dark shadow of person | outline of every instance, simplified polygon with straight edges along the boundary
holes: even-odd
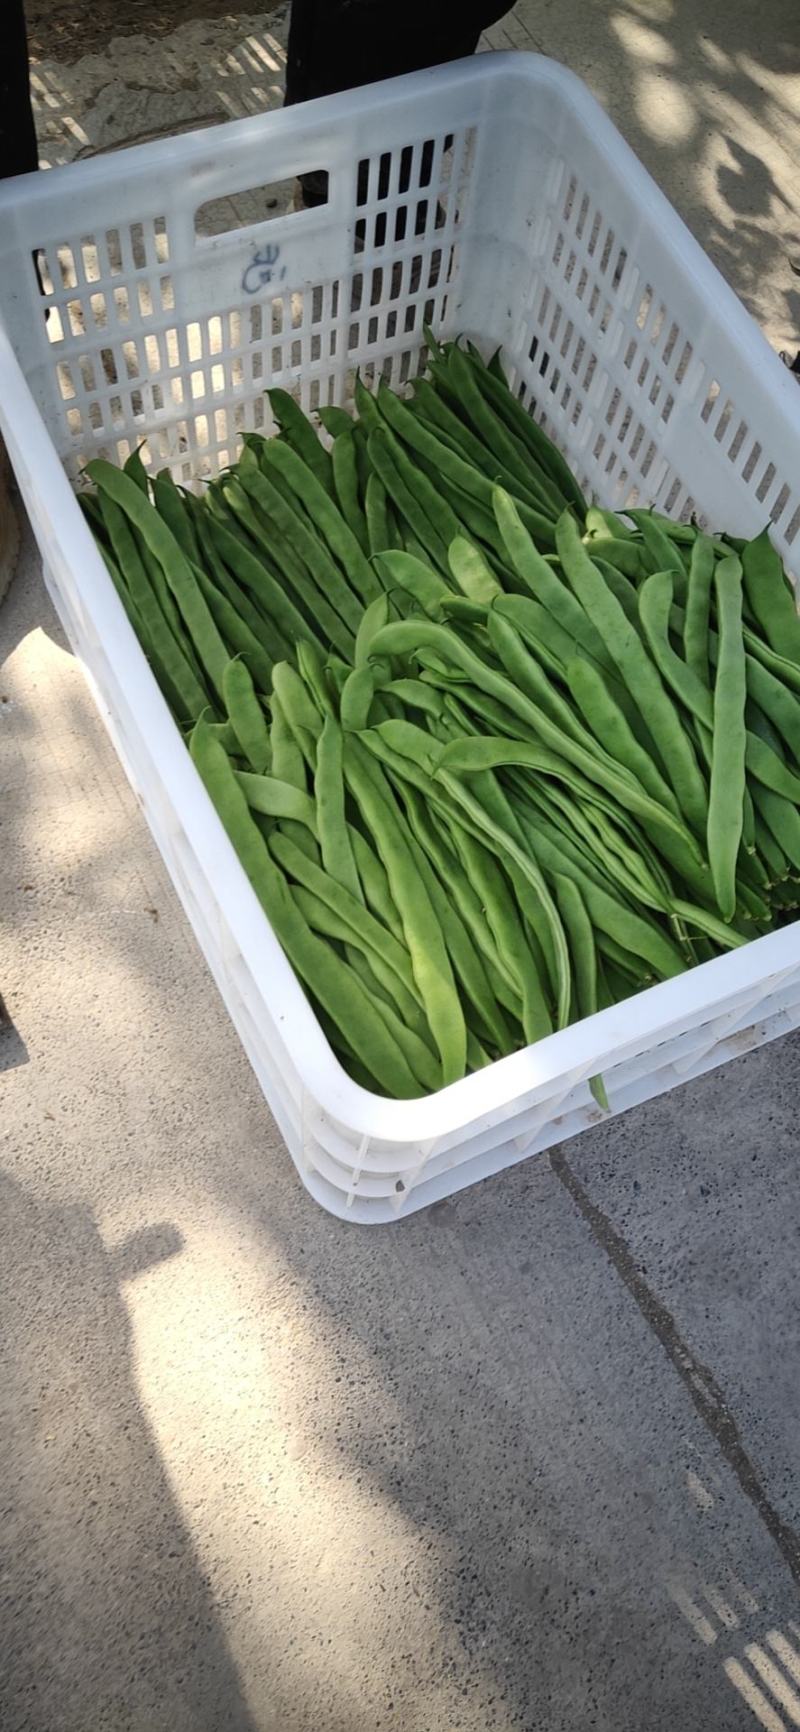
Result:
[[[132,1370],[128,1319],[117,1281],[180,1249],[182,1240],[171,1224],[147,1230],[108,1256],[89,1208],[38,1203],[6,1175],[0,1173],[0,1209],[7,1247],[0,1269],[0,1482],[2,1493],[0,1587],[0,1726],[13,1732],[255,1732],[209,1589],[176,1505],[151,1431],[141,1409]]]

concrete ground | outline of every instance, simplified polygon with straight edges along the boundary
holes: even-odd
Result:
[[[423,1215],[370,1232],[325,1217],[301,1190],[48,603],[30,541],[0,617],[0,984],[10,1018],[0,1033],[0,1459],[2,1463],[0,1723],[5,1732],[489,1732],[786,1732],[800,1723],[800,1405],[797,1171],[800,1041],[792,1036]],[[775,339],[788,342],[797,324],[799,77],[789,4],[654,0],[613,6],[528,0],[492,38],[531,39],[570,61],[592,84]],[[43,149],[53,155],[113,143],[114,112],[139,132],[165,124],[150,53],[134,36],[104,49],[106,67],[42,62]],[[159,42],[162,95],[175,122],[253,102],[260,46],[280,64],[280,16],[189,21]]]

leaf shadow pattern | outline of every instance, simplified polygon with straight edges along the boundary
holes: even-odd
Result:
[[[502,27],[510,40],[562,60],[589,83],[625,137],[774,344],[789,347],[800,334],[789,260],[800,256],[800,37],[794,0],[764,0],[756,15],[751,6],[730,6],[726,0],[613,0],[588,0],[565,6],[552,0],[521,0]],[[494,47],[503,44],[490,33]]]

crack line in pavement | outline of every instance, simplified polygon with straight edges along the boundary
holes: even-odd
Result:
[[[778,1514],[742,1441],[738,1428],[712,1372],[697,1359],[684,1341],[668,1308],[657,1298],[635,1264],[630,1249],[603,1211],[594,1203],[570,1167],[562,1149],[554,1149],[549,1156],[552,1170],[573,1200],[599,1246],[604,1251],[636,1303],[646,1323],[656,1335],[687,1390],[698,1414],[712,1435],[745,1494],[754,1507],[796,1581],[800,1585],[800,1537]]]

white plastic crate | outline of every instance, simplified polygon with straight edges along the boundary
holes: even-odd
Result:
[[[363,1222],[391,1221],[602,1120],[587,1079],[602,1070],[614,1112],[640,1102],[800,1024],[800,923],[768,936],[532,1046],[425,1100],[388,1103],[355,1086],[341,1069],[277,943],[188,758],[71,494],[83,461],[98,452],[120,461],[147,435],[146,459],[181,479],[215,471],[236,454],[241,430],[269,425],[263,390],[275,382],[297,391],[304,408],[347,401],[356,369],[399,387],[424,364],[423,322],[443,336],[466,332],[488,350],[500,344],[513,380],[600,502],[619,507],[636,500],[748,534],[772,519],[776,544],[796,572],[800,546],[800,391],[586,89],[562,67],[530,55],[498,54],[5,184],[0,198],[0,421],[42,553],[51,593],[269,1104],[308,1190],[332,1213]],[[195,219],[203,205],[322,166],[329,171],[328,204],[210,236]],[[37,252],[48,292],[42,296],[33,264]]]

